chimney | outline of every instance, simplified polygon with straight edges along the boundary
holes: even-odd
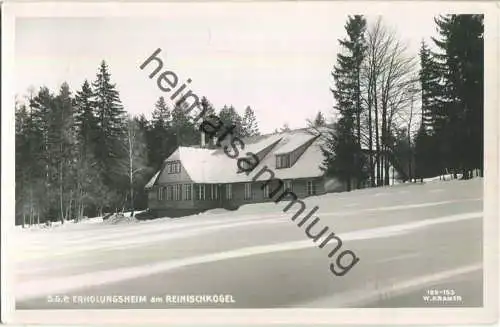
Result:
[[[202,130],[201,135],[201,148],[205,148],[205,134]]]

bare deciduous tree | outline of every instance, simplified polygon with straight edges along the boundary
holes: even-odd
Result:
[[[127,127],[125,144],[127,155],[126,169],[129,183],[129,197],[131,213],[132,217],[134,214],[134,192],[135,178],[136,174],[142,171],[146,168],[146,161],[147,159],[144,135],[142,135],[140,127],[135,118],[129,116],[127,123]]]
[[[398,38],[395,31],[389,30],[384,24],[380,16],[375,23],[370,26],[367,31],[367,48],[366,59],[363,64],[362,77],[363,94],[364,102],[367,108],[366,115],[366,126],[363,130],[365,135],[363,139],[367,145],[370,152],[369,162],[370,168],[371,186],[389,185],[389,158],[392,148],[393,133],[392,129],[394,118],[397,112],[405,108],[409,100],[407,91],[409,86],[415,82],[416,59],[407,54],[407,47]]]

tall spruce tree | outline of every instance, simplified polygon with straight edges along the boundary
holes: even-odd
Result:
[[[97,131],[97,120],[95,116],[95,112],[93,99],[94,95],[89,82],[85,80],[81,89],[76,93],[75,100],[75,124],[77,131],[79,143],[81,147],[81,151],[87,152],[88,151],[93,151],[93,146]]]
[[[436,124],[441,118],[439,110],[440,103],[437,98],[440,89],[439,80],[440,73],[439,68],[433,55],[426,43],[422,41],[419,54],[420,60],[420,68],[419,77],[421,93],[421,119],[420,126],[415,141],[415,170],[416,176],[422,180],[425,177],[430,177],[439,174],[441,169],[440,164],[442,160],[438,146],[436,131],[440,129]]]
[[[94,107],[94,95],[89,82],[85,80],[80,90],[76,92],[75,101],[75,122],[77,138],[78,159],[76,163],[76,169],[75,178],[76,182],[75,197],[75,203],[76,219],[78,220],[87,215],[91,215],[95,214],[95,208],[94,204],[99,195],[97,191],[103,187],[95,155],[98,133],[97,117],[95,115],[96,111]]]
[[[484,43],[483,36],[484,32],[483,15],[452,15],[440,16],[435,19],[438,28],[439,38],[432,38],[438,50],[434,55],[437,59],[440,66],[440,77],[443,82],[436,97],[441,103],[436,109],[434,120],[435,128],[442,155],[445,168],[451,168],[454,172],[461,171],[464,178],[469,178],[473,169],[483,169],[483,120],[484,108],[483,89],[484,65],[483,61],[484,49]]]
[[[163,161],[174,149],[177,144],[172,129],[173,122],[172,119],[172,113],[165,100],[164,97],[160,97],[156,103],[152,114],[151,129],[149,138],[151,143],[148,146],[148,151],[150,160],[152,167],[159,169]]]
[[[314,118],[312,119],[308,119],[307,121],[307,125],[310,127],[316,128],[318,127],[322,127],[326,126],[326,120],[322,112],[320,111],[318,111],[318,112]]]
[[[247,137],[259,135],[258,123],[256,118],[255,113],[251,108],[250,106],[247,106],[244,113],[242,120],[242,136]]]
[[[222,122],[225,126],[229,126],[234,125],[236,126],[233,132],[233,134],[242,137],[244,133],[243,128],[243,119],[231,104],[231,106],[226,106],[226,105],[220,110],[219,115],[219,117]]]
[[[41,186],[41,192],[45,197],[43,204],[43,208],[40,208],[41,214],[48,217],[58,217],[57,204],[57,194],[53,186],[57,184],[57,159],[55,158],[57,153],[57,125],[55,121],[58,116],[55,109],[55,97],[51,91],[46,87],[41,87],[38,93],[34,97],[30,99],[30,116],[29,139],[31,156],[31,160],[37,163],[32,165],[32,175],[35,180],[40,180]]]
[[[172,111],[172,131],[174,138],[175,148],[179,146],[189,146],[198,145],[200,141],[200,133],[195,124],[193,117],[189,114],[188,109],[188,105],[184,102],[177,102],[174,107]]]
[[[361,66],[366,54],[365,55],[367,47],[364,34],[366,30],[366,19],[361,15],[354,15],[354,17],[349,17],[348,22],[345,27],[348,34],[349,38],[342,41],[340,43],[351,52],[351,65],[353,70],[354,90],[355,112],[356,122],[355,120],[357,144],[361,147],[361,130],[362,126],[361,117],[363,110],[361,95]]]
[[[326,173],[336,177],[346,183],[348,189],[350,191],[354,180],[356,183],[356,187],[360,187],[364,179],[364,161],[361,146],[361,122],[360,75],[361,64],[363,60],[365,48],[363,35],[365,30],[366,22],[363,16],[357,15],[353,17],[349,16],[345,28],[349,38],[339,41],[343,48],[343,52],[337,55],[337,62],[332,73],[334,80],[334,86],[332,90],[335,100],[335,108],[339,114],[339,119],[331,131],[327,133],[326,142],[323,152],[325,159],[322,166]]]
[[[335,177],[346,185],[348,192],[352,189],[353,180],[360,177],[363,178],[363,170],[358,166],[363,159],[356,157],[359,153],[354,132],[352,118],[342,116],[326,134],[326,141],[321,148],[324,158],[321,168],[327,176]]]
[[[60,220],[64,223],[64,221],[71,217],[74,198],[75,165],[77,157],[76,138],[77,139],[74,116],[74,101],[67,83],[63,83],[56,99],[56,103],[53,120],[54,142],[58,145],[52,144],[56,146],[54,159],[56,160],[58,180],[57,179],[60,216]]]
[[[204,113],[204,117],[203,121],[208,122],[214,126],[218,126],[220,123],[219,118],[212,103],[211,103],[204,95],[201,100],[201,108]],[[205,133],[202,122],[200,122],[196,125],[200,134],[200,138],[203,136],[206,147],[214,148],[219,145],[218,142],[218,137],[224,133],[225,128],[220,128],[212,133],[208,131]]]
[[[224,105],[224,107],[220,110],[219,115],[219,117],[224,124],[227,125],[234,124],[240,127],[241,129],[242,122],[242,118],[232,105],[230,106]]]
[[[152,120],[153,126],[162,128],[167,129],[169,128],[171,121],[171,113],[165,100],[163,96],[161,96],[155,104],[155,107],[152,113]]]
[[[425,41],[422,41],[419,54],[420,60],[420,67],[419,77],[421,88],[421,123],[424,129],[427,131],[431,130],[433,126],[433,119],[435,112],[433,109],[438,83],[439,74],[437,66],[430,50]]]
[[[32,183],[31,176],[30,157],[32,154],[30,151],[29,133],[30,117],[27,107],[25,104],[16,103],[15,110],[15,181],[16,225],[22,225],[24,228],[29,219],[25,218],[30,215],[31,209],[33,205],[30,201],[30,190]]]
[[[107,188],[100,191],[106,200],[101,203],[101,209],[109,203],[111,209],[117,208],[124,200],[124,194],[120,190],[120,183],[123,183],[121,175],[116,168],[126,155],[123,145],[126,133],[126,118],[125,111],[120,101],[119,93],[116,89],[116,85],[111,82],[111,77],[108,66],[105,61],[102,61],[97,72],[96,80],[92,84],[94,91],[94,105],[96,112],[98,130],[96,139],[95,150],[95,155],[102,178],[103,183]]]
[[[215,109],[213,105],[207,98],[208,97],[203,96],[201,100],[201,105],[203,113],[204,111],[204,116],[207,117],[214,115],[216,115],[216,113]]]

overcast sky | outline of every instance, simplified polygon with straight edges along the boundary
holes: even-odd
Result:
[[[269,132],[287,123],[292,127],[303,127],[307,118],[312,118],[319,109],[330,116],[334,100],[329,89],[332,85],[331,72],[339,50],[338,39],[346,37],[344,27],[347,12],[337,10],[335,2],[307,3],[284,2],[268,6],[251,2],[234,5],[225,4],[222,11],[220,5],[170,4],[161,17],[67,18],[17,18],[16,23],[16,92],[20,95],[26,94],[28,87],[44,85],[56,91],[63,81],[67,81],[73,91],[79,89],[85,78],[94,80],[100,60],[105,59],[109,65],[113,80],[117,85],[124,107],[133,114],[145,113],[149,118],[158,96],[173,94],[161,92],[154,81],[147,78],[148,73],[139,69],[140,64],[158,48],[163,49],[159,56],[164,60],[164,68],[174,71],[182,83],[189,78],[193,81],[188,87],[199,96],[205,96],[218,108],[231,104],[241,113],[249,104],[256,113],[261,132]],[[387,25],[396,29],[401,39],[408,44],[410,54],[416,55],[422,39],[428,40],[436,34],[433,19],[436,14],[430,6],[428,12],[394,9],[383,18]],[[368,16],[368,24],[376,19]]]

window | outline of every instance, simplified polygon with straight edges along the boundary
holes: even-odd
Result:
[[[256,160],[255,155],[251,156],[247,156],[240,159],[245,159],[240,162],[242,163],[238,163],[238,169],[237,173],[246,172],[251,172],[259,163],[258,158],[258,156]]]
[[[286,155],[277,155],[276,158],[276,168],[278,169],[282,168],[286,168],[290,167],[290,155],[288,154],[284,154]]]
[[[181,169],[181,166],[180,161],[170,161],[172,162],[167,162],[167,173],[170,174],[175,174],[180,173]]]
[[[205,200],[205,185],[201,184],[203,185],[197,185],[197,200]]]
[[[244,199],[247,200],[248,200],[252,198],[252,185],[251,183],[247,183],[245,184],[245,188]]]
[[[174,186],[170,185],[166,187],[167,195],[167,201],[172,201],[173,199],[173,187]]]
[[[226,184],[226,198],[227,200],[231,200],[232,198],[232,184]]]
[[[176,201],[178,200],[177,197],[177,185],[172,185],[172,191],[173,197],[172,195],[172,200]]]
[[[263,190],[263,195],[264,199],[270,198],[269,197],[269,184],[265,184]]]
[[[284,189],[285,193],[286,191],[293,192],[292,181],[293,180],[286,180],[284,183]]]
[[[315,181],[308,181],[307,184],[307,194],[310,195],[315,195],[316,193],[316,186],[314,182]]]
[[[174,188],[173,193],[173,197],[175,201],[179,201],[182,200],[182,186],[181,184],[177,184],[172,188]]]
[[[192,198],[192,185],[190,184],[184,184],[184,200],[191,200]]]
[[[211,187],[211,199],[214,200],[218,200],[219,195],[218,192],[218,185],[214,184],[212,184]]]
[[[159,200],[163,200],[165,196],[165,187],[159,187],[157,191],[157,199]]]

